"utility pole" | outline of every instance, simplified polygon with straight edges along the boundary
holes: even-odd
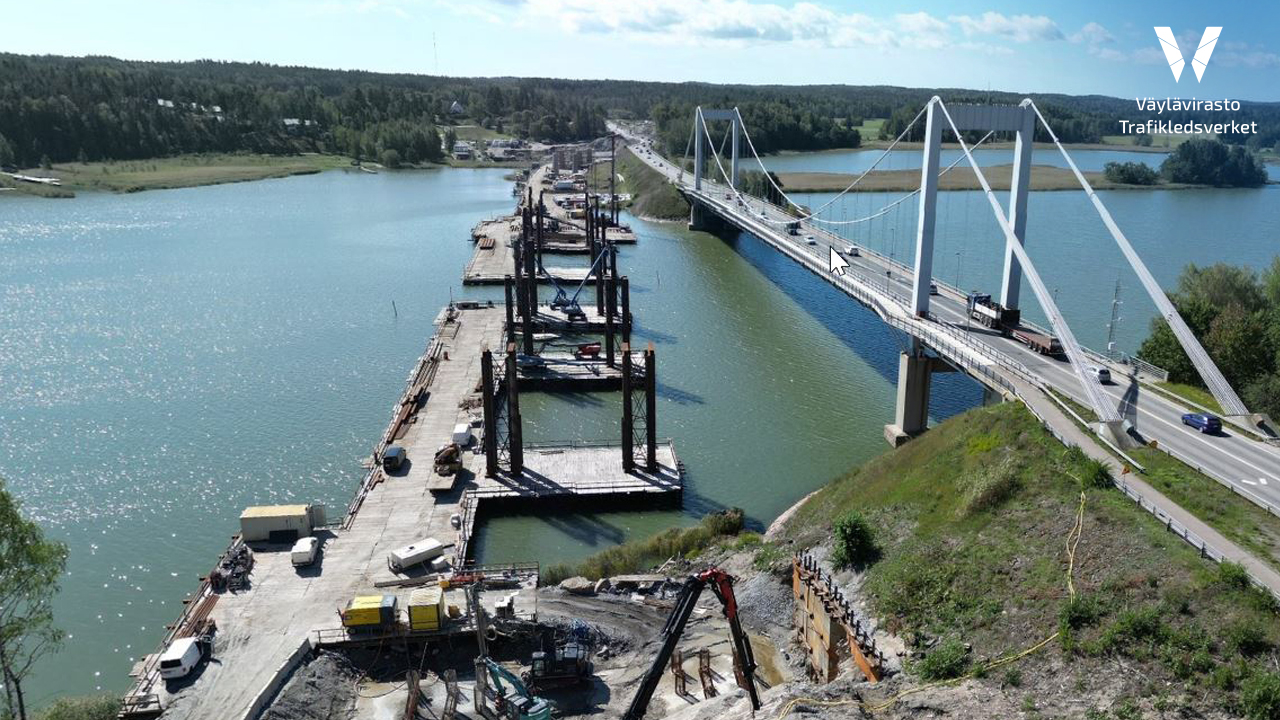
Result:
[[[616,134],[610,134],[610,183],[611,205],[611,219],[614,226],[616,226],[618,221],[618,206],[616,194],[616,187],[615,183],[616,179]]]
[[[1116,281],[1111,310],[1111,314],[1108,329],[1107,352],[1109,356],[1115,351],[1115,337],[1118,323],[1121,318],[1119,314],[1119,310],[1122,303],[1120,299],[1121,285],[1119,276]]]

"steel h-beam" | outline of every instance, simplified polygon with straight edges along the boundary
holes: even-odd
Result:
[[[624,472],[632,472],[635,466],[634,441],[634,417],[632,405],[632,390],[633,374],[632,361],[629,342],[625,340],[621,346],[621,364],[622,396],[623,400],[621,424],[622,448],[622,463]]]
[[[513,294],[514,282],[511,275],[505,275],[504,281],[505,318],[506,330],[506,341],[510,343],[515,341],[514,302]]]
[[[1036,119],[1035,113],[1024,102],[1022,109],[1022,125],[1017,131],[1009,203],[1009,219],[1018,242],[1025,246],[1028,202]],[[1006,246],[1002,286],[1001,302],[1006,308],[1015,309],[1019,307],[1019,295],[1022,277],[1021,265],[1013,248]]]
[[[533,317],[537,310],[537,269],[535,263],[534,247],[535,241],[531,233],[526,233],[522,239],[524,247],[522,251],[522,257],[524,265],[524,284],[525,296],[523,322],[523,350],[526,355],[534,355],[533,330]],[[538,229],[540,234],[542,220],[539,214],[538,221]]]
[[[507,417],[510,470],[512,477],[519,477],[523,471],[523,446],[521,420],[519,406],[518,367],[515,343],[508,344],[506,363],[506,383],[508,394],[508,412]]]
[[[656,450],[657,446],[656,425],[656,363],[654,345],[650,341],[644,355],[645,372],[646,430],[646,470],[651,473],[657,472]]]
[[[915,272],[913,285],[912,308],[914,314],[919,317],[927,317],[929,308],[936,216],[936,209],[941,139],[941,132],[945,121],[935,99],[928,104],[921,178],[921,189],[915,251]]]
[[[495,400],[494,385],[493,360],[491,351],[487,347],[482,350],[481,366],[482,376],[483,417],[483,445],[486,461],[486,477],[496,477],[499,470],[497,442],[497,408]]]

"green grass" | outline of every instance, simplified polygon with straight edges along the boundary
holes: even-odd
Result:
[[[886,120],[885,118],[867,118],[863,120],[862,124],[855,127],[859,132],[863,140],[874,140],[879,138],[881,130]]]
[[[119,710],[120,703],[119,699],[109,696],[89,696],[83,697],[59,698],[48,707],[38,712],[33,716],[35,720],[114,720]]]
[[[1129,452],[1146,470],[1143,479],[1183,508],[1259,558],[1280,569],[1280,520],[1248,500],[1232,491],[1211,478],[1157,449],[1143,447]]]
[[[1173,394],[1203,406],[1220,415],[1223,414],[1219,403],[1207,390],[1192,385],[1170,382],[1157,382],[1159,387]]]
[[[760,543],[759,536],[751,533],[738,536],[743,527],[744,516],[741,510],[733,509],[705,516],[696,526],[684,528],[671,528],[646,539],[628,542],[602,551],[580,562],[550,566],[541,572],[541,582],[546,585],[554,585],[569,577],[582,576],[592,580],[620,574],[643,572],[671,558],[685,558],[695,556],[708,548],[719,545],[736,549],[745,549]]]
[[[244,154],[201,154],[144,160],[57,164],[49,171],[31,170],[31,174],[58,177],[68,189],[96,189],[120,192],[133,192],[151,189],[176,188],[255,180],[301,174],[317,173],[325,170],[350,166],[350,160],[340,156],[313,154],[287,156]]]
[[[616,170],[621,179],[617,184],[617,193],[629,193],[633,196],[628,206],[631,212],[642,217],[672,220],[689,218],[689,204],[662,175],[645,164],[628,149],[623,149],[617,153]],[[592,171],[591,184],[592,188],[607,189],[609,184],[609,165],[604,163],[595,166]]]
[[[1147,469],[1142,478],[1174,502],[1237,544],[1280,569],[1280,520],[1210,477],[1156,448],[1142,447],[1126,451],[1133,459]],[[1050,389],[1052,393],[1081,415],[1087,421],[1092,422],[1097,418],[1092,410]]]
[[[1039,652],[1060,654],[1065,669],[1043,659],[1018,664],[1022,685],[1060,688],[1059,698],[1037,697],[1062,707],[1091,686],[1103,691],[1118,683],[1125,694],[1165,693],[1176,686],[1179,703],[1246,714],[1243,686],[1254,683],[1261,698],[1275,667],[1280,630],[1275,602],[1241,581],[1238,567],[1213,565],[1116,490],[1095,487],[1096,465],[1077,451],[1066,451],[1020,404],[1008,403],[966,412],[831,483],[802,506],[785,526],[780,543],[801,547],[829,541],[834,520],[855,510],[875,526],[883,557],[863,572],[862,595],[886,628],[900,633],[926,659],[909,665],[909,671],[928,677],[951,676],[967,663],[978,668],[989,659],[1022,650],[1065,628],[1064,641]],[[1084,492],[1083,530],[1073,565],[1075,600],[1067,590],[1065,546]],[[967,661],[955,649],[960,642],[973,646]],[[1108,671],[1118,660],[1131,670],[1119,675]],[[1075,677],[1077,688],[1060,681]]]

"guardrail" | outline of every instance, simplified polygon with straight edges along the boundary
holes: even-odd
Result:
[[[706,204],[715,205],[740,225],[816,274],[842,289],[878,313],[886,323],[920,339],[953,362],[959,362],[966,372],[977,373],[1021,398],[1017,388],[1009,380],[982,363],[965,363],[947,350],[959,345],[990,359],[1004,370],[1008,370],[1043,391],[1046,385],[1025,366],[984,343],[976,342],[966,333],[960,333],[947,324],[936,320],[930,325],[902,317],[909,305],[903,297],[886,288],[873,292],[854,283],[851,278],[856,278],[868,287],[872,286],[871,279],[849,267],[845,276],[832,277],[825,264],[803,245],[784,239],[780,229],[766,226],[707,193],[687,189]],[[1165,524],[1168,529],[1199,550],[1207,558],[1221,562],[1226,556],[1122,481],[1113,478],[1114,484]],[[1222,484],[1271,514],[1280,517],[1280,509],[1255,494],[1200,466],[1174,449],[1160,446],[1166,453]],[[1133,356],[1124,356],[1134,368],[1152,376],[1167,378],[1167,371]],[[1023,403],[1054,437],[1067,446],[1076,445],[1059,432],[1028,403]],[[884,264],[896,267],[905,272],[911,269],[895,260],[868,251]],[[1249,572],[1250,582],[1280,599],[1280,592],[1265,585]],[[1087,348],[1082,348],[1087,356],[1100,362],[1117,362],[1113,359]],[[842,242],[847,240],[805,222],[805,227]],[[897,303],[898,307],[890,310],[877,296],[881,294]],[[1137,468],[1141,466],[1108,442],[1106,443]],[[938,339],[938,332],[949,335],[950,345]],[[1024,323],[1039,331],[1044,330],[1033,323]],[[777,205],[768,204],[783,212]]]

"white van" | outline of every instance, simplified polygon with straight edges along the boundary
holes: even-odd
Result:
[[[162,678],[168,680],[181,678],[186,676],[193,670],[203,657],[204,647],[197,637],[189,637],[174,640],[161,656],[159,666],[159,673]]]
[[[299,538],[292,548],[291,553],[291,561],[294,567],[301,567],[308,566],[314,563],[317,557],[320,543],[318,538],[314,536]]]

